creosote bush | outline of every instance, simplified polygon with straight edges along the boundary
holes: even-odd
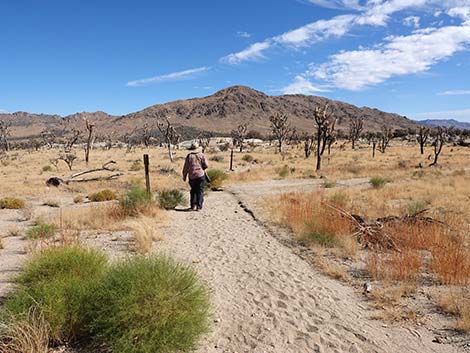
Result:
[[[249,163],[253,162],[254,158],[253,156],[249,154],[245,154],[242,158],[242,160]]]
[[[213,191],[220,190],[224,182],[228,179],[228,175],[223,170],[217,169],[208,169],[206,172],[210,179],[210,183],[208,183],[208,187]]]
[[[181,205],[185,202],[185,198],[184,195],[180,190],[176,189],[173,189],[169,190],[163,190],[159,192],[158,193],[158,200],[160,207],[161,207],[168,210],[173,209],[177,206]]]
[[[146,189],[138,186],[134,186],[124,195],[123,195],[119,201],[119,206],[120,210],[124,213],[124,216],[136,216],[142,213],[148,213],[155,205],[154,199],[152,194],[147,193]]]
[[[84,338],[105,348],[110,348],[115,352],[139,353],[144,352],[160,353],[183,352],[193,348],[198,338],[208,330],[209,307],[208,290],[199,281],[193,270],[168,258],[156,256],[150,257],[136,256],[120,262],[109,263],[105,254],[100,251],[73,246],[49,248],[38,253],[29,261],[21,275],[16,278],[17,288],[6,300],[0,314],[0,346],[11,341],[3,336],[4,328],[28,328],[37,326],[45,336],[37,344],[52,343],[69,343]],[[29,350],[28,346],[21,346],[27,349],[7,352],[47,352],[47,350]],[[31,312],[39,314],[32,317]]]
[[[4,198],[0,199],[0,209],[21,209],[25,207],[25,201],[17,198],[13,198],[7,197],[9,198]]]
[[[86,313],[85,308],[107,265],[106,255],[95,250],[75,247],[59,247],[49,248],[38,253],[29,261],[21,275],[16,278],[16,282],[19,287],[6,301],[4,307],[4,313],[8,313],[19,319],[24,319],[31,308],[37,308],[42,314],[50,327],[51,339],[56,342],[69,341],[80,337],[85,333]]]
[[[208,314],[209,302],[206,288],[200,284],[194,271],[168,258],[136,256],[113,266],[103,279],[94,296],[92,309],[93,319],[91,323],[92,333],[101,344],[110,345],[114,352],[144,352],[161,353],[187,351],[193,348],[195,342],[200,335],[208,331]]]
[[[286,165],[285,165],[278,171],[278,175],[283,178],[287,177],[289,175],[290,171],[289,167]]]
[[[88,199],[93,202],[99,202],[115,200],[117,199],[117,197],[114,191],[107,189],[97,192],[92,194],[88,196]]]

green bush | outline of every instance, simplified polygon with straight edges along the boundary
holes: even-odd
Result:
[[[428,204],[424,201],[412,201],[414,202],[410,202],[407,206],[407,213],[410,215],[415,215],[425,210],[428,206]]]
[[[53,170],[52,166],[50,165],[46,165],[42,167],[42,171],[45,172],[49,172]]]
[[[373,188],[378,189],[384,186],[387,182],[384,178],[377,176],[370,178],[369,182]]]
[[[52,247],[40,252],[27,263],[22,274],[16,278],[17,290],[6,299],[2,314],[12,315],[20,319],[26,315],[32,307],[38,308],[51,328],[51,336],[55,342],[67,341],[78,338],[84,334],[85,330],[88,312],[86,309],[90,299],[90,295],[94,293],[97,286],[107,265],[107,260],[104,254],[95,250],[73,247]]]
[[[251,163],[251,161],[252,163],[254,159],[252,155],[248,154],[245,154],[242,158],[243,161]]]
[[[154,206],[153,195],[148,193],[147,193],[146,189],[138,186],[134,186],[120,199],[119,204],[120,208],[128,215],[135,216],[143,212],[148,208]]]
[[[181,205],[185,202],[185,198],[183,193],[179,190],[177,189],[174,189],[170,190],[163,190],[158,193],[158,197],[159,205],[163,208],[168,210],[170,209],[174,209],[176,206]]]
[[[57,231],[57,227],[53,224],[49,224],[42,221],[37,221],[33,226],[26,231],[26,237],[29,239],[35,239],[33,240],[42,239],[46,239],[51,237],[54,236]]]
[[[336,238],[334,234],[330,234],[326,232],[320,231],[313,231],[306,233],[301,236],[300,241],[306,244],[307,245],[313,245],[311,244],[319,245],[323,247],[329,248],[333,247],[336,243]]]
[[[25,201],[17,198],[3,198],[1,199],[0,200],[0,209],[20,209],[25,207]]]
[[[88,199],[93,202],[99,202],[115,200],[117,199],[117,197],[114,191],[107,189],[97,192],[92,194],[88,196]]]
[[[103,278],[101,284],[95,293],[94,306],[91,311],[94,316],[91,325],[91,331],[99,343],[110,345],[114,352],[138,353],[142,352],[163,353],[187,351],[193,348],[195,343],[199,336],[208,330],[208,313],[209,303],[207,289],[200,284],[194,271],[187,267],[179,264],[168,258],[156,257],[142,257],[138,256],[116,264],[112,268]]]
[[[220,155],[215,155],[211,157],[210,160],[215,162],[219,162],[219,163],[224,161],[224,156]]]
[[[290,170],[288,166],[286,165],[284,165],[279,171],[278,173],[280,177],[284,178],[288,176],[290,172]]]
[[[210,179],[210,183],[208,183],[208,187],[212,190],[214,191],[218,190],[222,187],[224,180],[225,182],[228,178],[228,174],[223,171],[224,170],[216,169],[210,169],[206,171],[206,172]]]

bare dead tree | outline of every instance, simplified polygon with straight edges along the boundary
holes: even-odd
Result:
[[[60,160],[64,161],[67,165],[70,171],[72,170],[74,161],[77,159],[77,156],[71,153],[64,153],[66,154],[62,154],[57,158]]]
[[[432,134],[433,139],[432,143],[434,156],[433,162],[428,166],[436,166],[438,162],[438,159],[441,153],[446,140],[449,134],[449,129],[442,127],[439,126],[434,130]]]
[[[56,168],[57,172],[59,170],[58,166],[60,159],[58,158],[52,158],[48,161]]]
[[[424,153],[424,147],[429,138],[430,133],[430,129],[424,126],[420,126],[419,131],[417,136],[417,140],[420,146],[420,151],[422,156]]]
[[[352,116],[349,123],[349,139],[351,140],[352,148],[353,149],[355,149],[355,144],[356,142],[360,137],[363,129],[364,117],[360,116]]]
[[[141,130],[141,134],[142,142],[147,149],[150,146],[153,136],[155,128],[156,127],[152,124],[145,123],[142,127]]]
[[[328,143],[333,137],[333,131],[334,133],[336,119],[333,117],[332,113],[328,113],[328,103],[323,108],[319,107],[315,107],[314,114],[314,119],[316,127],[316,157],[317,155],[316,169],[318,172],[321,168],[321,160]]]
[[[65,139],[64,148],[65,153],[69,153],[78,140],[81,134],[81,131],[73,127],[71,128],[65,128],[63,132],[63,135]]]
[[[159,130],[162,134],[165,140],[166,145],[167,145],[169,157],[171,162],[174,162],[173,153],[172,155],[171,147],[172,143],[174,145],[178,144],[180,140],[180,136],[167,118],[165,123],[162,122],[158,122],[157,126]]]
[[[10,131],[11,126],[11,122],[2,120],[0,122],[0,142],[1,148],[5,151],[9,151],[10,147],[9,138],[11,134],[11,129]]]
[[[85,150],[85,161],[87,165],[89,161],[89,155],[93,139],[93,135],[95,124],[90,122],[88,119],[85,119],[85,123],[87,131],[87,138]]]
[[[379,150],[381,153],[385,153],[387,146],[388,148],[389,143],[393,136],[391,128],[387,125],[382,125],[381,130],[379,136]]]
[[[123,142],[126,144],[127,151],[130,152],[134,146],[135,142],[135,136],[137,129],[138,128],[134,128],[132,131],[128,132],[125,133],[122,137]]]
[[[248,124],[244,123],[239,125],[237,125],[239,126],[235,129],[231,131],[231,138],[232,136],[234,146],[238,146],[240,152],[243,152],[244,144],[244,142],[247,136],[248,130]]]
[[[288,115],[276,113],[269,118],[271,124],[272,132],[272,136],[277,140],[278,144],[278,149],[279,153],[282,153],[282,149],[284,142],[288,139],[290,134],[292,130],[288,121]]]
[[[57,138],[56,134],[53,131],[49,130],[46,127],[41,133],[41,137],[45,145],[50,149],[51,149],[56,142]]]

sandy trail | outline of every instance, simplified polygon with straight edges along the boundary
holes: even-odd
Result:
[[[370,312],[366,308],[366,303],[349,287],[322,275],[309,264],[294,254],[291,249],[280,244],[266,229],[240,208],[237,198],[228,192],[210,193],[202,212],[174,212],[171,225],[163,231],[166,240],[157,244],[159,252],[171,255],[194,266],[211,289],[213,302],[214,322],[212,332],[205,338],[197,352],[251,352],[294,353],[315,352],[456,352],[460,350],[454,346],[432,343],[433,335],[427,329],[387,328],[381,322],[368,319]],[[245,193],[252,187],[260,191],[262,186],[254,184],[246,186]]]

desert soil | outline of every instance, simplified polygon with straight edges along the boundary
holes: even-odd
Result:
[[[323,275],[311,264],[299,257],[292,248],[284,245],[272,230],[256,220],[263,196],[282,191],[302,191],[313,190],[322,184],[320,180],[304,181],[271,181],[232,186],[223,192],[211,192],[207,198],[204,209],[199,212],[188,212],[183,209],[172,211],[168,226],[160,230],[165,239],[155,243],[155,252],[169,255],[194,267],[210,289],[212,304],[212,331],[199,343],[196,353],[238,353],[369,352],[469,352],[470,344],[440,344],[432,342],[437,335],[430,329],[424,326],[414,327],[395,327],[370,319],[371,313],[365,298],[353,288]],[[0,298],[11,286],[11,277],[19,270],[26,257],[25,249],[27,242],[19,236],[2,239],[5,247],[0,253]],[[88,238],[88,243],[125,256],[129,234],[122,234]],[[15,211],[2,212],[0,219],[0,232],[14,225],[22,227],[21,215]],[[367,179],[338,181],[337,187],[367,188]],[[253,210],[254,214],[245,211],[246,206]],[[77,352],[67,349],[59,352]]]

